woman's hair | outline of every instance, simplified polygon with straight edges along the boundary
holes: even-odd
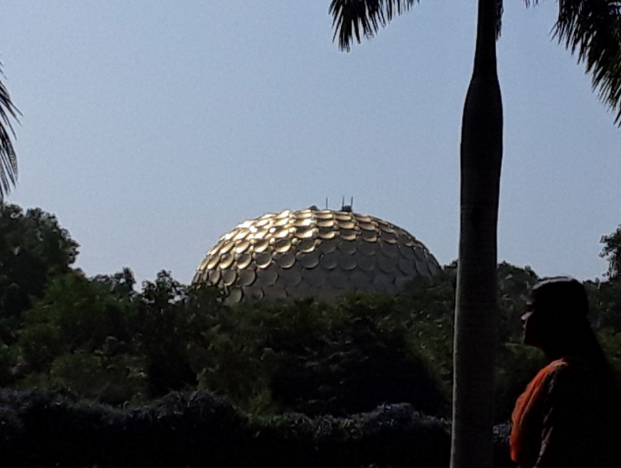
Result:
[[[544,279],[536,284],[532,289],[532,296],[551,318],[558,319],[560,323],[565,322],[581,321],[588,318],[589,306],[587,294],[583,285],[576,279],[569,277],[553,277]]]
[[[555,277],[544,279],[532,287],[531,295],[537,304],[537,309],[546,315],[548,323],[552,324],[554,330],[553,337],[557,350],[583,358],[598,370],[606,377],[612,376],[610,367],[603,351],[588,321],[589,303],[586,291],[582,283],[572,277]]]

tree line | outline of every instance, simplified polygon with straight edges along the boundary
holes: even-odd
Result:
[[[348,294],[335,304],[318,303],[310,299],[286,303],[262,302],[229,307],[216,289],[181,284],[165,271],[138,286],[129,268],[113,274],[90,277],[72,266],[77,257],[79,245],[52,215],[37,208],[25,212],[16,205],[5,205],[0,214],[0,387],[21,390],[61,391],[96,402],[122,406],[154,403],[171,392],[205,390],[227,398],[241,413],[259,416],[295,413],[342,416],[368,411],[383,403],[409,403],[415,409],[432,416],[450,418],[450,392],[453,375],[452,351],[456,264],[448,265],[432,279],[418,278],[397,296]],[[535,350],[521,345],[521,322],[530,286],[539,278],[533,270],[502,263],[498,267],[500,318],[497,346],[495,422],[506,422],[515,399],[542,363],[542,356]],[[621,283],[615,261],[620,235],[605,236],[603,254],[611,261],[608,281],[585,281],[592,305],[591,321],[615,369],[621,371]]]

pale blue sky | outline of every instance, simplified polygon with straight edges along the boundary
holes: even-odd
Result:
[[[132,267],[138,279],[153,279],[158,269],[172,270],[175,277],[187,283],[208,249],[240,221],[274,211],[322,205],[329,196],[331,209],[340,207],[341,196],[355,196],[354,210],[391,221],[417,236],[444,265],[456,257],[458,234],[458,155],[461,112],[472,63],[476,1],[427,0],[349,54],[339,52],[333,43],[328,1],[254,0],[62,0],[9,0],[3,3],[3,26],[0,30],[0,57],[13,98],[24,115],[17,131],[21,179],[7,201],[54,212],[82,247],[77,265],[91,275]],[[584,280],[604,274],[607,264],[598,257],[600,236],[612,232],[621,219],[621,131],[591,89],[590,79],[567,51],[549,38],[557,5],[550,0],[527,10],[520,0],[506,0],[503,35],[499,43],[499,69],[505,109],[505,152],[500,209],[499,258],[518,265],[530,265],[541,275],[571,274]]]

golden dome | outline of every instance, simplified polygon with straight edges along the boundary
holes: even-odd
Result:
[[[249,300],[314,297],[319,300],[331,300],[346,291],[383,292],[396,292],[417,275],[432,276],[441,270],[438,262],[423,244],[406,231],[392,224],[377,218],[347,211],[310,209],[266,214],[258,218],[240,223],[237,227],[220,238],[216,246],[211,249],[197,270],[192,283],[214,285],[226,291],[228,304]]]

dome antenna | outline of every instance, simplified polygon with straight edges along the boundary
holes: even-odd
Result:
[[[351,200],[349,205],[346,205],[345,202],[345,198],[343,195],[342,200],[342,204],[341,211],[348,212],[352,212],[353,210],[353,204],[354,198],[352,195]]]

